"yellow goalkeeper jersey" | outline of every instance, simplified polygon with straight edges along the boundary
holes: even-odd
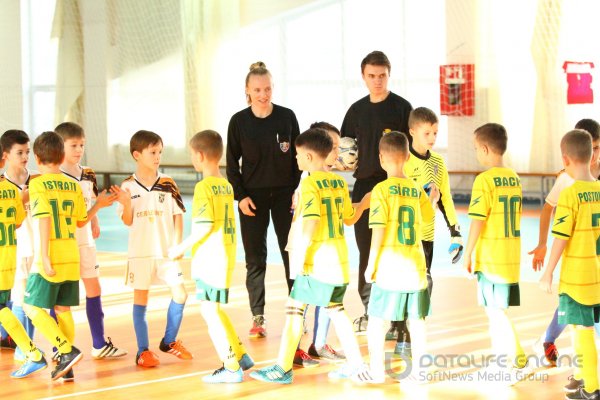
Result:
[[[9,290],[13,288],[16,269],[17,255],[17,245],[16,226],[21,224],[26,216],[24,207],[21,199],[20,192],[14,185],[4,178],[0,176],[0,290]]]
[[[440,191],[440,199],[437,204],[445,219],[448,226],[456,225],[458,221],[453,201],[450,190],[448,172],[443,158],[436,152],[430,151],[424,156],[417,153],[411,148],[409,160],[405,163],[404,170],[405,175],[415,181],[417,185],[423,188],[427,183],[434,182]],[[426,241],[434,241],[435,220],[432,219],[422,224],[422,239]]]
[[[600,182],[575,181],[572,185],[561,192],[559,197],[552,228],[552,233],[555,238],[569,240],[563,253],[559,287],[559,293],[565,293],[582,305],[595,305],[600,304]]]
[[[385,229],[383,242],[375,262],[374,280],[378,286],[386,290],[403,291],[416,291],[427,288],[426,265],[422,245],[422,226],[433,219],[434,212],[428,197],[419,185],[407,178],[389,178],[374,187],[371,197],[369,221],[369,226],[373,229],[381,228]]]
[[[201,241],[195,244],[192,249],[192,261],[191,266],[192,278],[199,279],[216,288],[222,289],[230,287],[231,276],[235,265],[236,243],[236,232],[233,197],[233,188],[225,178],[213,177],[206,177],[195,186],[192,208],[192,232],[204,224],[210,224],[212,228],[210,234]]]
[[[522,210],[522,192],[520,179],[514,170],[507,168],[494,167],[478,175],[473,185],[471,200],[468,211],[469,218],[483,220],[485,224],[478,239],[475,250],[475,262],[474,271],[483,272],[488,279],[497,283],[518,283],[520,274],[520,225]]]
[[[344,225],[343,220],[353,218],[355,211],[350,200],[347,182],[341,177],[331,172],[315,171],[301,181],[300,197],[297,207],[301,214],[303,220],[318,220],[319,223],[306,252],[302,274],[309,275],[322,282],[335,285],[349,284],[349,276],[348,252],[344,234]]]

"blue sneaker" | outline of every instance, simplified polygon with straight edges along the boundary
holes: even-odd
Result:
[[[293,380],[293,373],[291,369],[286,372],[278,365],[274,365],[272,366],[263,368],[263,369],[252,371],[249,376],[259,381],[267,382],[283,384],[291,384]]]
[[[207,375],[202,377],[202,381],[206,383],[241,383],[243,380],[243,373],[241,368],[235,371],[231,371],[225,368],[226,367],[221,367],[213,372],[211,375]]]
[[[255,364],[252,358],[246,353],[245,353],[238,362],[242,370],[245,371],[253,367]]]
[[[24,378],[36,372],[44,369],[48,366],[44,356],[42,354],[42,358],[38,361],[35,361],[28,359],[18,370],[11,373],[11,377],[17,379]]]

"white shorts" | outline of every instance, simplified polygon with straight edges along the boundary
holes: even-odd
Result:
[[[92,246],[83,246],[79,247],[80,261],[80,278],[99,278],[99,266],[97,260],[96,248]]]
[[[15,281],[20,280],[27,280],[28,277],[31,270],[33,260],[33,256],[29,257],[24,257],[20,258],[17,262],[15,277]]]
[[[143,290],[148,290],[153,285],[165,285],[172,287],[184,283],[183,274],[179,262],[166,259],[155,259],[150,258],[146,259],[137,259],[129,260],[127,267],[126,284],[134,289]]]

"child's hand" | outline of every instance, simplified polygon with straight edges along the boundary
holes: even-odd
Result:
[[[374,267],[370,264],[369,264],[366,269],[364,274],[365,280],[368,283],[373,283],[373,281]]]
[[[471,277],[473,273],[472,267],[472,263],[471,256],[467,256],[469,257],[464,257],[463,262],[463,267],[466,273]]]
[[[538,244],[538,246],[534,249],[532,251],[528,252],[529,255],[533,255],[532,266],[533,270],[536,271],[540,271],[543,269],[545,257],[547,250],[547,246]]]
[[[552,282],[553,278],[552,274],[548,274],[548,270],[546,270],[539,282],[539,286],[541,290],[546,292],[548,293],[552,293],[551,286],[552,288]]]
[[[440,191],[436,184],[434,182],[430,182],[429,184],[425,186],[426,193],[428,193],[430,200],[433,205],[437,204],[440,198]]]
[[[90,223],[91,223],[91,225],[92,235],[93,239],[97,239],[100,235],[100,227],[97,218],[93,218]]]
[[[295,210],[296,209],[299,198],[300,193],[298,192],[300,191],[295,191],[293,194],[292,199],[291,210]]]
[[[185,252],[181,251],[180,246],[174,245],[176,246],[172,246],[168,251],[168,258],[172,260],[178,260],[182,258],[184,253]]]
[[[128,188],[122,190],[119,186],[114,185],[110,187],[110,192],[117,195],[116,201],[123,205],[125,205],[131,202],[131,194]]]
[[[107,190],[103,190],[103,191],[99,193],[96,199],[95,203],[101,208],[103,208],[112,205],[112,204],[118,197],[118,195],[112,192],[107,192]]]
[[[56,271],[53,268],[50,261],[49,257],[42,257],[42,262],[44,270],[47,276],[52,277],[56,275]]]

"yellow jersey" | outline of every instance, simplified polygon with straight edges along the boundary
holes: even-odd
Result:
[[[222,289],[229,288],[232,274],[235,265],[236,243],[236,232],[233,188],[225,178],[219,177],[206,177],[195,185],[192,207],[192,233],[203,225],[209,224],[211,228],[210,234],[192,247],[192,261],[191,266],[192,278],[199,279],[216,288]]]
[[[78,281],[80,277],[80,261],[78,244],[75,235],[78,221],[85,221],[87,217],[87,210],[80,185],[72,179],[60,173],[58,174],[44,174],[31,180],[29,187],[31,211],[34,223],[34,236],[35,250],[32,272],[41,274],[46,281],[59,283],[67,281]],[[41,243],[39,223],[41,218],[49,218],[51,223],[49,247],[49,255],[51,264],[56,273],[53,277],[47,276],[44,270],[41,257]]]
[[[319,222],[306,253],[302,273],[311,276],[319,281],[334,285],[349,284],[349,268],[347,247],[344,235],[344,224],[343,220],[353,218],[355,211],[350,200],[347,182],[341,177],[331,172],[315,171],[301,181],[300,196],[296,210],[300,212],[303,220],[315,220]]]
[[[411,148],[410,151],[410,156],[404,167],[404,172],[407,177],[415,181],[417,185],[423,188],[427,183],[434,182],[440,191],[440,199],[438,202],[438,207],[442,213],[449,227],[457,225],[458,221],[450,189],[448,172],[443,158],[436,152],[430,151],[424,156],[417,153]],[[434,241],[435,219],[423,223],[422,228],[422,240],[429,241]]]
[[[19,191],[16,186],[3,177],[0,177],[0,290],[11,290],[14,284],[14,279],[16,270],[17,254],[17,241],[16,226],[22,223],[26,215]]]
[[[509,168],[493,167],[477,176],[473,185],[471,200],[468,211],[469,218],[486,221],[484,226],[476,243],[474,271],[479,271],[485,274],[486,278],[495,283],[518,283],[520,274],[520,225],[522,210],[522,191],[520,179],[514,170]]]
[[[434,212],[428,197],[419,185],[409,178],[400,178],[394,177],[377,184],[372,191],[370,206],[369,227],[373,229],[380,228],[385,229],[383,242],[375,261],[374,280],[379,287],[388,290],[411,292],[427,288],[426,265],[422,244],[422,224],[429,223],[434,217]]]
[[[569,241],[568,242],[562,256],[562,262],[559,286],[559,293],[565,293],[582,305],[600,305],[600,182],[575,181],[571,186],[565,189],[560,193],[553,223],[552,230],[553,237]]]

